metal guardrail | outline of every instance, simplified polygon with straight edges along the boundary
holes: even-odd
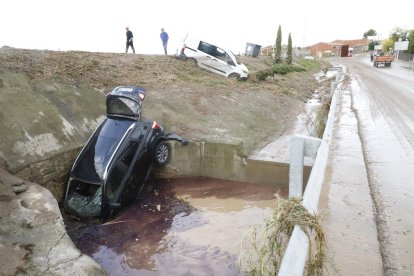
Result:
[[[336,81],[332,83],[331,87],[332,99],[325,129],[322,139],[297,135],[292,139],[291,146],[291,154],[289,180],[289,198],[294,197],[302,197],[303,185],[303,160],[304,156],[316,157],[303,197],[303,206],[311,213],[316,214],[321,190],[324,179],[325,170],[328,158],[329,150],[333,127],[336,108],[338,101],[338,87],[340,82],[343,78],[343,73],[341,69],[336,76]],[[281,276],[302,276],[308,256],[309,242],[306,235],[299,226],[295,226],[282,260],[278,275]]]

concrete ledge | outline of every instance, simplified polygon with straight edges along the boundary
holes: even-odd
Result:
[[[227,180],[244,182],[254,184],[269,185],[278,187],[288,189],[289,168],[289,164],[268,161],[245,159],[243,149],[240,145],[220,143],[196,142],[192,142],[184,146],[179,143],[172,143],[172,157],[168,166],[158,172],[159,177],[166,178],[194,176],[201,176]],[[311,168],[310,166],[305,166],[304,171],[304,184],[308,180]]]

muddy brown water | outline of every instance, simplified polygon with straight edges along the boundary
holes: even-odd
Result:
[[[111,275],[241,275],[238,259],[242,237],[249,230],[263,222],[271,212],[271,208],[275,203],[275,193],[287,198],[288,191],[266,186],[206,178],[158,179],[147,192],[144,197],[124,210],[113,220],[102,225],[77,222],[65,216],[65,221],[69,235],[82,252],[92,257]]]

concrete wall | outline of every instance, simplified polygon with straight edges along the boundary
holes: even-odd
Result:
[[[15,172],[20,170],[30,164],[45,160],[82,146],[91,134],[105,117],[105,98],[102,92],[86,86],[74,86],[54,81],[47,81],[39,79],[34,79],[24,73],[0,72],[0,160],[4,161],[10,171]]]
[[[245,157],[244,148],[240,145],[220,143],[204,142],[191,142],[187,145],[182,145],[176,141],[171,143],[172,155],[169,164],[165,167],[155,171],[157,177],[165,178],[192,177],[202,176],[226,180],[237,181],[255,184],[268,185],[288,189],[289,183],[289,164],[274,162],[255,160],[251,160]],[[16,174],[22,178],[37,183],[51,191],[54,197],[60,202],[63,198],[64,189],[69,171],[81,148],[77,148],[36,163],[30,164]],[[310,175],[311,167],[305,165],[304,170],[304,188]]]
[[[159,177],[168,178],[192,176],[200,176],[235,181],[245,182],[255,184],[270,185],[288,189],[289,168],[289,164],[283,163],[255,160],[251,160],[245,157],[242,146],[238,145],[221,143],[199,142],[191,142],[187,145],[182,145],[174,142],[172,145],[172,157],[168,166],[158,171]],[[310,173],[311,167],[306,166],[304,170],[304,183],[306,183]]]

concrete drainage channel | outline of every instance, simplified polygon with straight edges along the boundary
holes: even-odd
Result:
[[[159,172],[159,177],[164,178],[189,177],[199,176],[215,178],[225,180],[243,182],[253,184],[269,185],[283,189],[288,189],[289,169],[289,164],[268,161],[254,160],[249,159],[244,156],[242,151],[242,147],[234,144],[199,142],[193,142],[188,145],[184,146],[178,143],[173,143],[172,150],[172,161],[166,168]],[[304,168],[305,182],[309,176],[311,168],[308,166]]]
[[[199,252],[201,257],[197,259],[201,262],[198,267],[206,269],[205,262],[212,262],[207,270],[199,271],[201,273],[208,272],[213,266],[217,269],[228,269],[229,274],[239,273],[237,266],[237,253],[239,246],[234,246],[234,237],[241,236],[240,229],[246,230],[247,226],[260,223],[265,212],[261,204],[266,201],[268,207],[273,203],[275,191],[280,190],[288,191],[289,164],[247,159],[241,146],[232,144],[200,142],[191,142],[185,146],[178,143],[171,143],[172,155],[171,162],[163,169],[154,171],[154,179],[177,179],[182,182],[195,177],[208,177],[214,184],[207,189],[200,179],[186,186],[194,186],[182,192],[179,201],[184,201],[185,205],[189,202],[193,204],[192,199],[185,195],[191,191],[199,189],[208,194],[194,197],[197,201],[204,199],[214,201],[216,208],[232,209],[229,213],[223,214],[217,218],[217,213],[205,211],[205,206],[194,206],[189,209],[197,208],[204,211],[188,213],[180,209],[175,218],[170,216],[160,217],[162,221],[181,221],[181,224],[205,224],[206,214],[213,214],[211,220],[221,221],[221,226],[214,226],[196,240],[208,240],[208,236],[212,239],[209,243],[219,242],[214,233],[220,231],[227,239],[212,247],[209,245],[194,247],[194,244],[179,246],[179,248],[191,248],[192,252]],[[70,269],[61,265],[54,267],[50,266],[61,262],[76,268],[90,269],[93,275],[101,275],[94,260],[90,260],[88,268],[87,255],[93,257],[110,275],[119,273],[113,269],[117,266],[110,260],[112,255],[108,255],[108,251],[89,252],[87,249],[77,253],[63,227],[63,222],[56,214],[53,226],[47,228],[51,231],[59,232],[61,236],[55,242],[52,236],[45,234],[26,243],[33,245],[29,253],[31,265],[41,271],[48,270],[52,272],[60,273],[61,269]],[[16,174],[17,176],[40,184],[48,189],[58,201],[62,200],[64,186],[68,172],[79,150],[79,148],[44,161],[31,165]],[[131,211],[135,217],[132,220],[141,222],[153,227],[155,221],[147,222],[145,217],[154,218],[154,214],[160,216],[169,213],[163,210],[165,206],[161,204],[160,211],[153,207],[150,213],[136,212],[135,207],[121,215],[120,221],[115,220],[113,225],[103,226],[98,225],[91,227],[91,232],[79,232],[80,237],[95,237],[94,234],[107,231],[109,238],[107,242],[102,241],[102,245],[117,238],[111,238],[125,229],[135,228],[137,231],[150,232],[139,227],[143,225],[126,225],[124,222]],[[223,202],[223,192],[230,196],[226,199],[231,201],[236,200],[236,205],[243,205],[242,209],[236,217],[233,206],[218,206],[216,202]],[[141,237],[139,232],[124,233],[126,237],[136,236],[137,242],[143,242],[142,248],[146,248],[145,239],[150,242],[154,237]],[[38,252],[37,243],[55,244],[59,245]],[[250,220],[247,224],[233,225],[227,225],[234,219],[233,223],[244,222],[244,217],[254,217],[255,221]],[[38,229],[37,222],[28,220],[27,225],[31,226],[22,232]],[[40,262],[38,256],[45,254],[41,252],[49,252],[48,258],[53,261]],[[304,184],[308,180],[311,168],[307,165],[304,169]],[[57,248],[62,252],[69,252],[70,262],[57,253]],[[79,242],[69,233],[75,245],[90,244],[88,240]],[[186,254],[174,253],[181,256],[181,263],[194,263],[194,260],[183,259]],[[164,235],[169,228],[162,229],[157,225],[154,231]],[[47,206],[57,209],[56,201],[51,204],[44,202]],[[228,188],[213,186],[218,183],[218,185],[229,184],[232,188]],[[20,202],[29,202],[22,192]],[[223,234],[222,226],[227,227],[231,231]],[[232,261],[232,267],[228,268],[229,257]],[[163,238],[159,237],[153,244],[157,244]],[[209,254],[214,257],[211,259],[204,257]],[[202,188],[194,188],[200,182]],[[57,225],[59,226],[59,230],[51,230]],[[224,218],[226,214],[231,214],[229,219]],[[54,201],[50,195],[47,201]],[[214,179],[219,179],[224,182],[219,183]],[[187,222],[188,218],[192,218],[192,222]],[[156,268],[162,271],[164,266]],[[253,214],[249,209],[259,213]],[[271,187],[272,189],[261,188],[259,187]],[[98,246],[96,242],[91,248]],[[76,260],[75,256],[83,256]],[[76,265],[78,260],[83,263]],[[188,216],[182,216],[183,211]],[[137,214],[142,218],[137,220]],[[244,197],[248,198],[243,204]],[[244,194],[240,196],[240,189]],[[178,233],[184,233],[181,229]],[[231,244],[225,243],[231,240]],[[150,267],[145,271],[151,271]],[[236,238],[238,243],[240,238]],[[139,255],[143,256],[147,253]]]
[[[192,142],[188,145],[184,146],[178,143],[172,143],[172,156],[171,161],[165,169],[155,171],[157,179],[181,179],[195,177],[205,177],[243,183],[248,183],[258,186],[266,186],[284,190],[295,191],[294,194],[301,193],[301,184],[306,187],[304,198],[304,204],[311,212],[316,210],[319,193],[329,148],[330,135],[332,128],[334,108],[330,112],[323,140],[313,141],[313,146],[320,144],[313,167],[303,166],[303,171],[299,171],[300,177],[295,177],[298,173],[291,173],[289,164],[268,161],[254,160],[247,158],[242,146],[222,143],[198,142]],[[19,172],[18,176],[40,184],[50,190],[58,201],[62,200],[67,173],[80,149],[76,149],[42,162],[34,164]],[[296,227],[283,261],[279,275],[302,275],[307,256],[308,241]],[[112,228],[112,234],[122,228],[129,228],[123,223],[128,220],[123,217],[112,226],[121,228]],[[332,83],[331,91],[333,95],[341,79],[341,73],[336,76],[336,81]],[[109,258],[114,255],[107,255],[108,251],[101,250],[93,255],[94,259],[105,256]],[[294,178],[299,187],[295,189],[289,188],[289,173],[291,179]],[[331,107],[336,107],[336,95],[333,96]],[[311,152],[303,145],[302,155]],[[212,255],[221,255],[221,250],[215,249]],[[174,221],[173,217],[161,217],[166,221]],[[209,236],[215,236],[214,230],[210,229]],[[118,271],[110,271],[109,267],[103,267],[111,274]],[[234,269],[226,271],[231,274],[238,271]],[[100,228],[92,228],[98,232],[105,231]],[[141,237],[136,236],[134,239],[138,242]],[[211,270],[198,271],[203,274]],[[217,195],[212,200],[216,200],[221,196]],[[308,138],[298,137],[304,140],[304,144]],[[190,213],[183,212],[190,218]],[[213,259],[212,266],[217,265]],[[233,257],[225,257],[234,261]],[[183,200],[191,201],[187,197]],[[304,163],[299,163],[300,168]],[[215,229],[220,232],[223,229]],[[254,193],[257,191],[249,190]]]
[[[289,186],[289,164],[277,162],[247,159],[243,151],[243,147],[238,145],[222,143],[202,142],[192,142],[184,146],[179,143],[171,142],[171,160],[166,167],[155,171],[156,178],[208,177],[225,180],[243,182],[253,184],[266,185],[288,190]],[[63,199],[64,188],[67,178],[67,174],[80,149],[75,149],[44,161],[33,164],[18,172],[16,175],[32,182],[38,183],[49,190],[59,202]],[[304,166],[304,182],[305,184],[310,174],[311,166]]]

